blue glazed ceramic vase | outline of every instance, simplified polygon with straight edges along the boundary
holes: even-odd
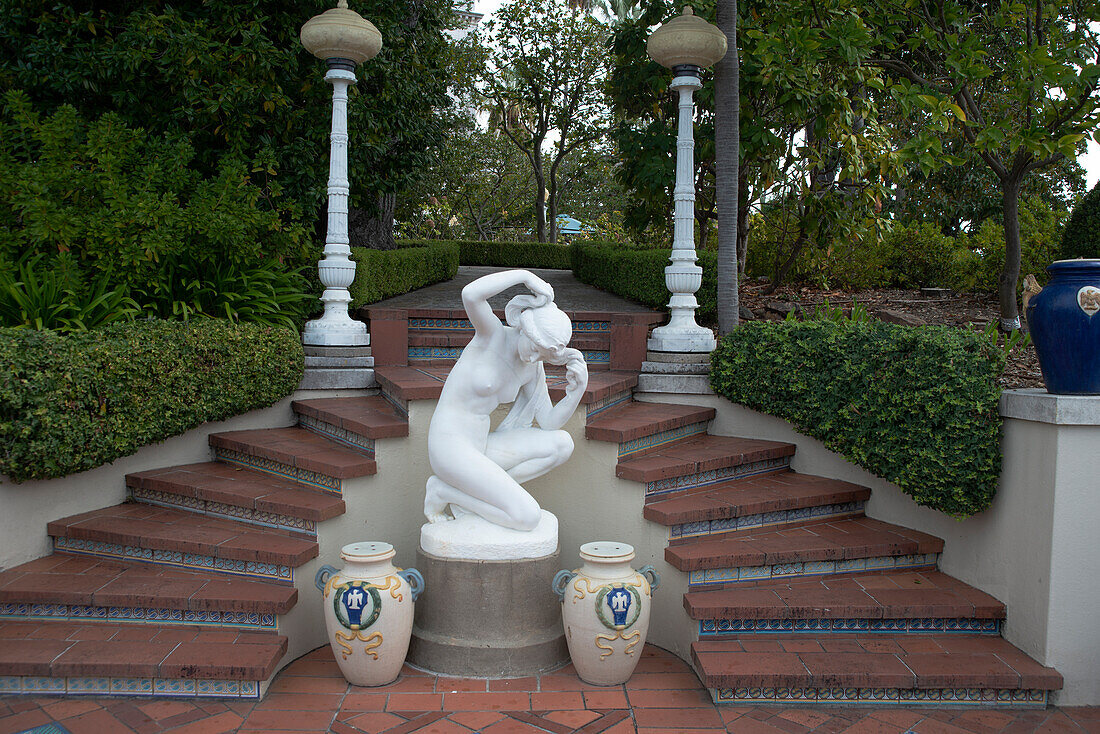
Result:
[[[1026,315],[1047,391],[1056,394],[1100,394],[1100,259],[1059,260],[1046,268],[1051,277],[1047,286],[1031,298],[1027,305]]]

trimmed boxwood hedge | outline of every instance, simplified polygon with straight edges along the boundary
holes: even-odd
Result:
[[[272,404],[294,392],[301,380],[304,360],[299,335],[290,329],[203,319],[188,322],[142,321],[64,336],[51,331],[0,328],[0,473],[16,481],[55,478],[91,469],[211,421],[217,421]]]
[[[988,509],[996,490],[1001,464],[998,378],[1004,367],[1004,354],[979,335],[949,327],[904,327],[881,323],[809,322],[746,323],[724,338],[712,356],[711,383],[716,392],[739,404],[790,421],[799,431],[823,441],[828,448],[877,475],[894,483],[920,504],[961,518]]]
[[[353,306],[359,307],[455,277],[459,263],[459,249],[457,243],[442,241],[425,241],[421,243],[406,241],[400,249],[378,250],[352,246],[352,258],[357,264],[355,279],[349,290],[353,299]]]
[[[571,269],[570,250],[569,245],[548,243],[508,241],[488,241],[466,240],[443,241],[429,240],[405,240],[398,243],[403,247],[416,246],[428,246],[444,242],[452,243],[460,247],[459,264],[470,266],[493,266],[519,268]]]
[[[665,284],[664,268],[669,264],[671,249],[633,249],[603,245],[578,245],[571,246],[572,268],[575,276],[582,282],[654,308],[665,309],[671,296]],[[705,251],[697,253],[698,263],[703,269],[702,285],[696,295],[699,305],[696,315],[699,321],[714,321],[717,317],[717,253]]]

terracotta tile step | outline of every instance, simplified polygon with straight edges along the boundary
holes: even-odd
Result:
[[[384,392],[399,401],[405,402],[413,400],[433,400],[438,398],[451,366],[429,367],[397,366],[383,366],[375,368],[375,376]],[[637,385],[637,372],[602,370],[589,372],[589,381],[582,400],[583,404],[591,404],[620,393],[628,391]],[[564,377],[560,372],[553,371],[546,377],[551,398],[557,402],[564,394]]]
[[[966,689],[1023,689],[1056,690],[1062,687],[1062,676],[1053,669],[1040,664],[1000,637],[962,634],[926,635],[831,635],[795,635],[762,639],[758,637],[699,641],[692,644],[692,655],[704,685],[710,688],[857,688],[916,689],[939,688]]]
[[[50,536],[140,548],[267,564],[297,567],[318,555],[318,543],[292,534],[178,510],[134,503],[126,503],[53,521],[47,525]]]
[[[689,592],[684,595],[684,606],[690,617],[696,619],[748,620],[753,619],[786,620],[811,619],[906,619],[919,618],[960,619],[1005,619],[1005,605],[995,598],[944,573],[932,570],[923,571],[849,574],[799,579],[760,581],[722,590]]]
[[[370,439],[377,439],[408,436],[409,430],[407,419],[399,415],[392,404],[379,395],[366,397],[328,398],[292,401],[292,408],[299,416],[305,416]]]
[[[736,479],[702,488],[662,496],[644,505],[643,514],[646,519],[668,526],[714,520],[719,520],[788,510],[865,501],[870,497],[870,489],[844,481],[786,471],[766,475]]]
[[[441,347],[465,347],[471,340],[474,334],[473,330],[418,330],[410,327],[408,337],[408,347],[436,346]],[[591,333],[574,333],[569,342],[570,347],[581,350],[608,350],[611,341],[610,331]]]
[[[261,519],[267,514],[314,521],[322,521],[345,513],[345,503],[339,497],[303,488],[301,484],[285,480],[266,474],[219,462],[205,462],[138,472],[126,476],[127,487],[149,493],[159,493],[198,500],[198,503],[188,503],[189,509],[210,514],[226,514],[224,509],[209,506],[205,503],[222,504],[255,511],[255,516]],[[138,501],[149,501],[140,496]]]
[[[749,567],[819,561],[835,561],[862,558],[940,553],[943,547],[943,540],[927,534],[864,517],[859,517],[791,527],[779,530],[739,531],[723,534],[720,539],[695,539],[665,548],[665,559],[681,571],[737,567]]]
[[[650,482],[728,468],[763,461],[788,457],[795,453],[794,444],[734,437],[707,435],[702,437],[675,444],[656,452],[619,462],[616,468],[616,475],[625,479],[641,482]]]
[[[210,434],[209,442],[212,447],[270,461],[296,469],[338,479],[346,479],[376,474],[375,461],[302,428],[288,428],[245,430]]]
[[[18,676],[162,678],[252,680],[264,680],[271,674],[287,649],[287,638],[270,633],[200,630],[190,627],[159,627],[151,625],[74,625],[68,622],[6,622],[0,622],[0,675]]]
[[[588,421],[584,432],[587,439],[619,443],[625,443],[696,424],[706,423],[714,417],[716,412],[713,408],[685,405],[631,401],[600,413]]]
[[[0,572],[0,605],[66,605],[72,607],[92,607],[124,614],[126,609],[178,610],[205,613],[242,613],[260,615],[273,615],[287,613],[297,602],[297,590],[291,586],[244,580],[228,580],[222,575],[209,572],[176,570],[165,567],[56,553]],[[88,615],[92,610],[80,609],[69,616]],[[7,616],[16,612],[0,607]]]

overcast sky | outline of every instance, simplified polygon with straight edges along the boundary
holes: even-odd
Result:
[[[1100,177],[1100,145],[1090,139],[1086,153],[1079,160],[1086,172],[1086,181],[1087,189],[1091,189]],[[503,0],[475,0],[473,7],[474,12],[490,15],[502,4]]]

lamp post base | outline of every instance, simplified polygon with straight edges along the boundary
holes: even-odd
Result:
[[[365,323],[355,321],[345,316],[346,320],[339,320],[322,318],[307,322],[303,330],[302,339],[303,344],[309,346],[370,346],[370,336]]]
[[[693,330],[683,330],[679,329],[662,331],[668,327],[659,327],[653,330],[651,337],[647,341],[647,350],[654,352],[695,353],[708,353],[713,351],[717,345],[711,330],[698,326]]]

